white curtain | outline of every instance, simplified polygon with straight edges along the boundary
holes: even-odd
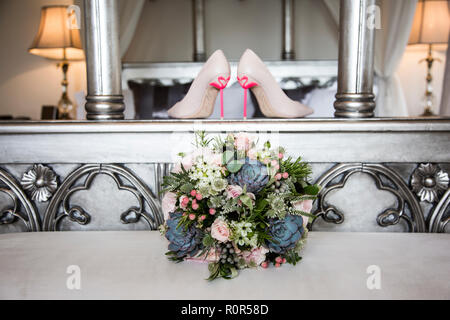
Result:
[[[408,116],[408,111],[406,102],[400,82],[395,72],[406,48],[414,16],[417,0],[381,0],[376,3],[380,6],[381,18],[381,29],[376,30],[375,37],[375,56],[374,67],[376,75],[376,82],[378,89],[375,112],[376,116]],[[323,0],[338,27],[339,11],[339,0]]]
[[[396,70],[399,64],[407,45],[416,7],[417,0],[395,0],[397,1],[383,0],[380,7],[381,11],[382,28],[376,31],[375,44],[375,58],[374,65],[377,76],[378,92],[376,99],[377,107],[374,113],[378,116],[408,116],[408,109],[399,78],[396,74]]]
[[[119,36],[120,52],[122,58],[124,56],[132,40],[146,0],[118,0],[119,21],[120,23]]]
[[[338,28],[339,24],[339,13],[340,1],[338,0],[323,0],[323,2],[327,8],[329,13],[336,25],[336,28]]]

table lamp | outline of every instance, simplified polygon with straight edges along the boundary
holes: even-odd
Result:
[[[449,11],[450,9],[447,0],[419,0],[414,17],[412,28],[408,44],[428,44],[428,54],[426,58],[420,60],[419,63],[425,61],[427,65],[426,87],[425,94],[425,109],[422,116],[429,116],[433,115],[432,109],[435,97],[433,93],[431,69],[434,61],[440,61],[440,59],[434,58],[432,55],[432,44],[444,44],[448,42],[449,30],[450,26],[449,19]]]
[[[69,61],[80,60],[84,60],[84,54],[82,48],[80,37],[79,28],[77,24],[73,24],[74,15],[75,11],[69,10],[69,6],[63,5],[53,5],[51,6],[45,6],[41,8],[41,17],[38,31],[31,46],[28,51],[29,53],[41,56],[50,59],[59,61],[57,65],[61,67],[63,72],[62,89],[62,95],[58,103],[58,109],[59,119],[73,119],[75,115],[75,106],[68,97],[67,90],[68,85],[67,74],[69,65]]]

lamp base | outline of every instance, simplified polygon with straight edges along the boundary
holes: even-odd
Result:
[[[425,117],[430,116],[434,116],[434,114],[431,109],[430,107],[426,107],[424,111],[424,112],[420,115]]]
[[[72,101],[68,98],[67,90],[68,84],[67,77],[67,73],[69,65],[67,61],[62,61],[61,66],[63,73],[63,79],[61,83],[62,87],[62,94],[60,99],[58,103],[58,119],[65,120],[71,120],[75,118],[75,106]]]
[[[65,92],[64,92],[61,97],[58,103],[58,119],[65,120],[73,120],[74,118],[73,114],[74,112],[74,105]]]

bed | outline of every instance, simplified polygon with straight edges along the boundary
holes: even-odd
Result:
[[[0,299],[190,299],[194,300],[217,299],[227,300],[300,299],[450,299],[450,254],[448,250],[449,236],[444,234],[351,233],[313,232],[303,253],[304,259],[296,266],[284,266],[278,269],[243,270],[238,278],[230,281],[221,279],[211,283],[205,280],[208,275],[207,265],[195,262],[175,263],[165,260],[166,240],[161,238],[158,232],[144,231],[95,231],[91,232],[71,232],[19,233],[8,235],[0,235],[1,272],[0,277]],[[74,285],[71,281],[75,273],[81,277]],[[374,280],[379,274],[380,280]]]

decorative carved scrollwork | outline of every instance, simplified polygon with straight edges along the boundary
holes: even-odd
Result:
[[[139,205],[130,208],[120,215],[120,221],[125,224],[138,222],[142,217],[148,224],[151,230],[155,230],[163,221],[160,204],[149,188],[142,182],[130,171],[125,167],[113,164],[88,164],[77,169],[67,176],[53,197],[47,208],[44,218],[44,230],[51,231],[56,231],[59,223],[65,216],[72,221],[82,225],[88,224],[91,218],[90,214],[79,206],[70,206],[70,198],[75,192],[89,189],[94,178],[99,174],[105,174],[113,178],[119,190],[124,190],[133,194],[138,201]],[[82,186],[74,186],[77,181],[84,176],[87,176]],[[144,201],[149,205],[152,213],[145,212]],[[131,186],[123,185],[121,178],[127,180]],[[59,212],[60,204],[63,212]]]
[[[7,208],[0,212],[0,224],[11,224],[18,220],[22,222],[26,227],[28,231],[40,231],[40,219],[35,208],[14,178],[4,171],[0,169],[0,183],[4,185],[4,187],[0,187],[0,192],[8,195],[12,199],[13,203],[12,207]]]
[[[326,172],[316,183],[323,186],[318,196],[317,209],[315,215],[330,223],[341,224],[344,220],[344,214],[340,212],[336,207],[325,203],[325,199],[330,191],[343,188],[351,175],[358,172],[366,173],[372,177],[375,182],[378,189],[392,193],[396,196],[398,204],[397,208],[388,208],[377,216],[377,221],[378,225],[385,227],[396,224],[402,219],[406,221],[410,232],[426,232],[425,222],[422,210],[417,200],[401,177],[391,169],[381,164],[347,163],[349,164],[338,164]],[[405,213],[405,205],[407,203],[411,213],[411,218]],[[394,187],[383,183],[382,176],[384,176]],[[331,183],[340,176],[342,176],[341,180],[333,184]]]
[[[450,220],[450,214],[448,214],[450,203],[450,189],[448,189],[430,215],[429,232],[438,233],[445,232],[445,228],[447,224]]]

